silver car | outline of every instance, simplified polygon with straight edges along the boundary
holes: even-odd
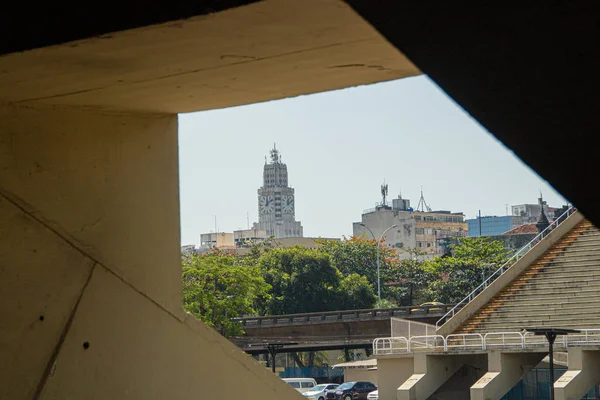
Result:
[[[377,390],[370,392],[367,397],[367,400],[378,400],[378,390]]]
[[[326,392],[329,390],[333,390],[337,388],[340,384],[328,383],[320,384],[312,388],[311,390],[302,394],[308,399],[313,400],[326,400]]]

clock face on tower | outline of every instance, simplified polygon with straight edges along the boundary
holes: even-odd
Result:
[[[294,213],[294,196],[292,195],[283,195],[282,198],[282,209],[283,213],[290,214]]]
[[[273,213],[275,208],[274,203],[274,197],[272,196],[260,196],[259,201],[259,210],[261,214],[269,214]]]

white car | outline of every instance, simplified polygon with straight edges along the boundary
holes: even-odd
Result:
[[[378,390],[377,390],[370,392],[367,397],[368,400],[378,400]]]
[[[328,383],[324,384],[320,384],[314,387],[309,391],[303,393],[303,396],[311,400],[326,400],[326,391],[336,389],[340,384]]]

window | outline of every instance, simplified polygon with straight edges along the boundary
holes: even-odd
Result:
[[[298,382],[287,382],[288,384],[294,388],[300,388],[300,383]]]
[[[310,388],[314,387],[314,386],[313,382],[302,382],[301,385],[302,388]]]
[[[415,234],[422,235],[424,234],[424,228],[416,228],[415,230]]]

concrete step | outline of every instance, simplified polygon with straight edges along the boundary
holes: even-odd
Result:
[[[569,309],[551,308],[544,310],[539,310],[535,311],[531,310],[507,311],[502,311],[492,312],[491,314],[473,317],[473,321],[508,320],[516,320],[541,317],[539,318],[546,317],[550,318],[555,317],[567,317],[571,318],[575,315],[578,317],[582,315],[588,315],[592,314],[596,316],[600,316],[600,306],[594,307],[580,307],[576,313]]]
[[[530,297],[537,297],[541,300],[556,295],[561,295],[573,293],[578,293],[582,291],[586,291],[592,296],[600,299],[600,286],[596,285],[589,286],[585,286],[582,284],[567,284],[554,286],[553,284],[546,287],[536,287],[515,288],[506,296],[524,295]]]
[[[564,291],[552,293],[532,293],[527,291],[523,291],[515,293],[503,293],[498,295],[495,299],[506,301],[520,301],[535,300],[541,303],[548,303],[548,301],[567,299],[571,298],[576,302],[576,298],[587,297],[596,298],[600,298],[600,290],[594,289],[586,290],[588,289],[569,289]]]
[[[600,323],[596,322],[597,318],[593,318],[593,315],[598,315],[591,312],[581,314],[581,318],[573,316],[554,315],[538,316],[534,316],[527,318],[504,319],[482,320],[474,320],[468,323],[471,324],[478,324],[479,327],[487,327],[488,330],[496,326],[532,326],[535,324],[545,322],[553,322],[557,324],[575,327],[586,327],[590,325],[596,325],[600,326]]]
[[[524,304],[517,302],[513,304],[506,304],[497,306],[496,310],[502,311],[513,312],[513,311],[517,312],[520,310],[530,310],[534,311],[541,310],[545,310],[549,307],[556,309],[558,308],[572,311],[577,310],[582,307],[593,306],[598,305],[600,308],[600,303],[597,298],[593,298],[587,299],[583,298],[579,301],[574,303],[558,302],[551,304],[546,302],[542,302],[538,304]]]
[[[543,287],[568,287],[565,285],[600,285],[600,279],[598,279],[599,274],[590,274],[588,279],[586,274],[574,274],[573,276],[565,274],[558,275],[538,277],[533,277],[523,282],[519,282],[506,287],[508,289],[538,288]]]
[[[579,279],[588,281],[595,280],[600,280],[600,267],[599,269],[585,270],[572,270],[550,272],[543,270],[529,276],[524,276],[524,281],[528,282],[546,281],[550,281],[550,282],[562,279],[569,279],[574,280]],[[519,282],[517,277],[513,282]]]
[[[587,296],[585,294],[578,296],[572,296],[566,295],[550,297],[528,297],[518,296],[511,298],[494,300],[494,303],[488,303],[491,304],[495,304],[496,307],[502,307],[514,305],[517,306],[538,306],[543,305],[552,306],[558,304],[570,305],[579,304],[585,304],[583,303],[594,299],[598,300],[598,296]]]

